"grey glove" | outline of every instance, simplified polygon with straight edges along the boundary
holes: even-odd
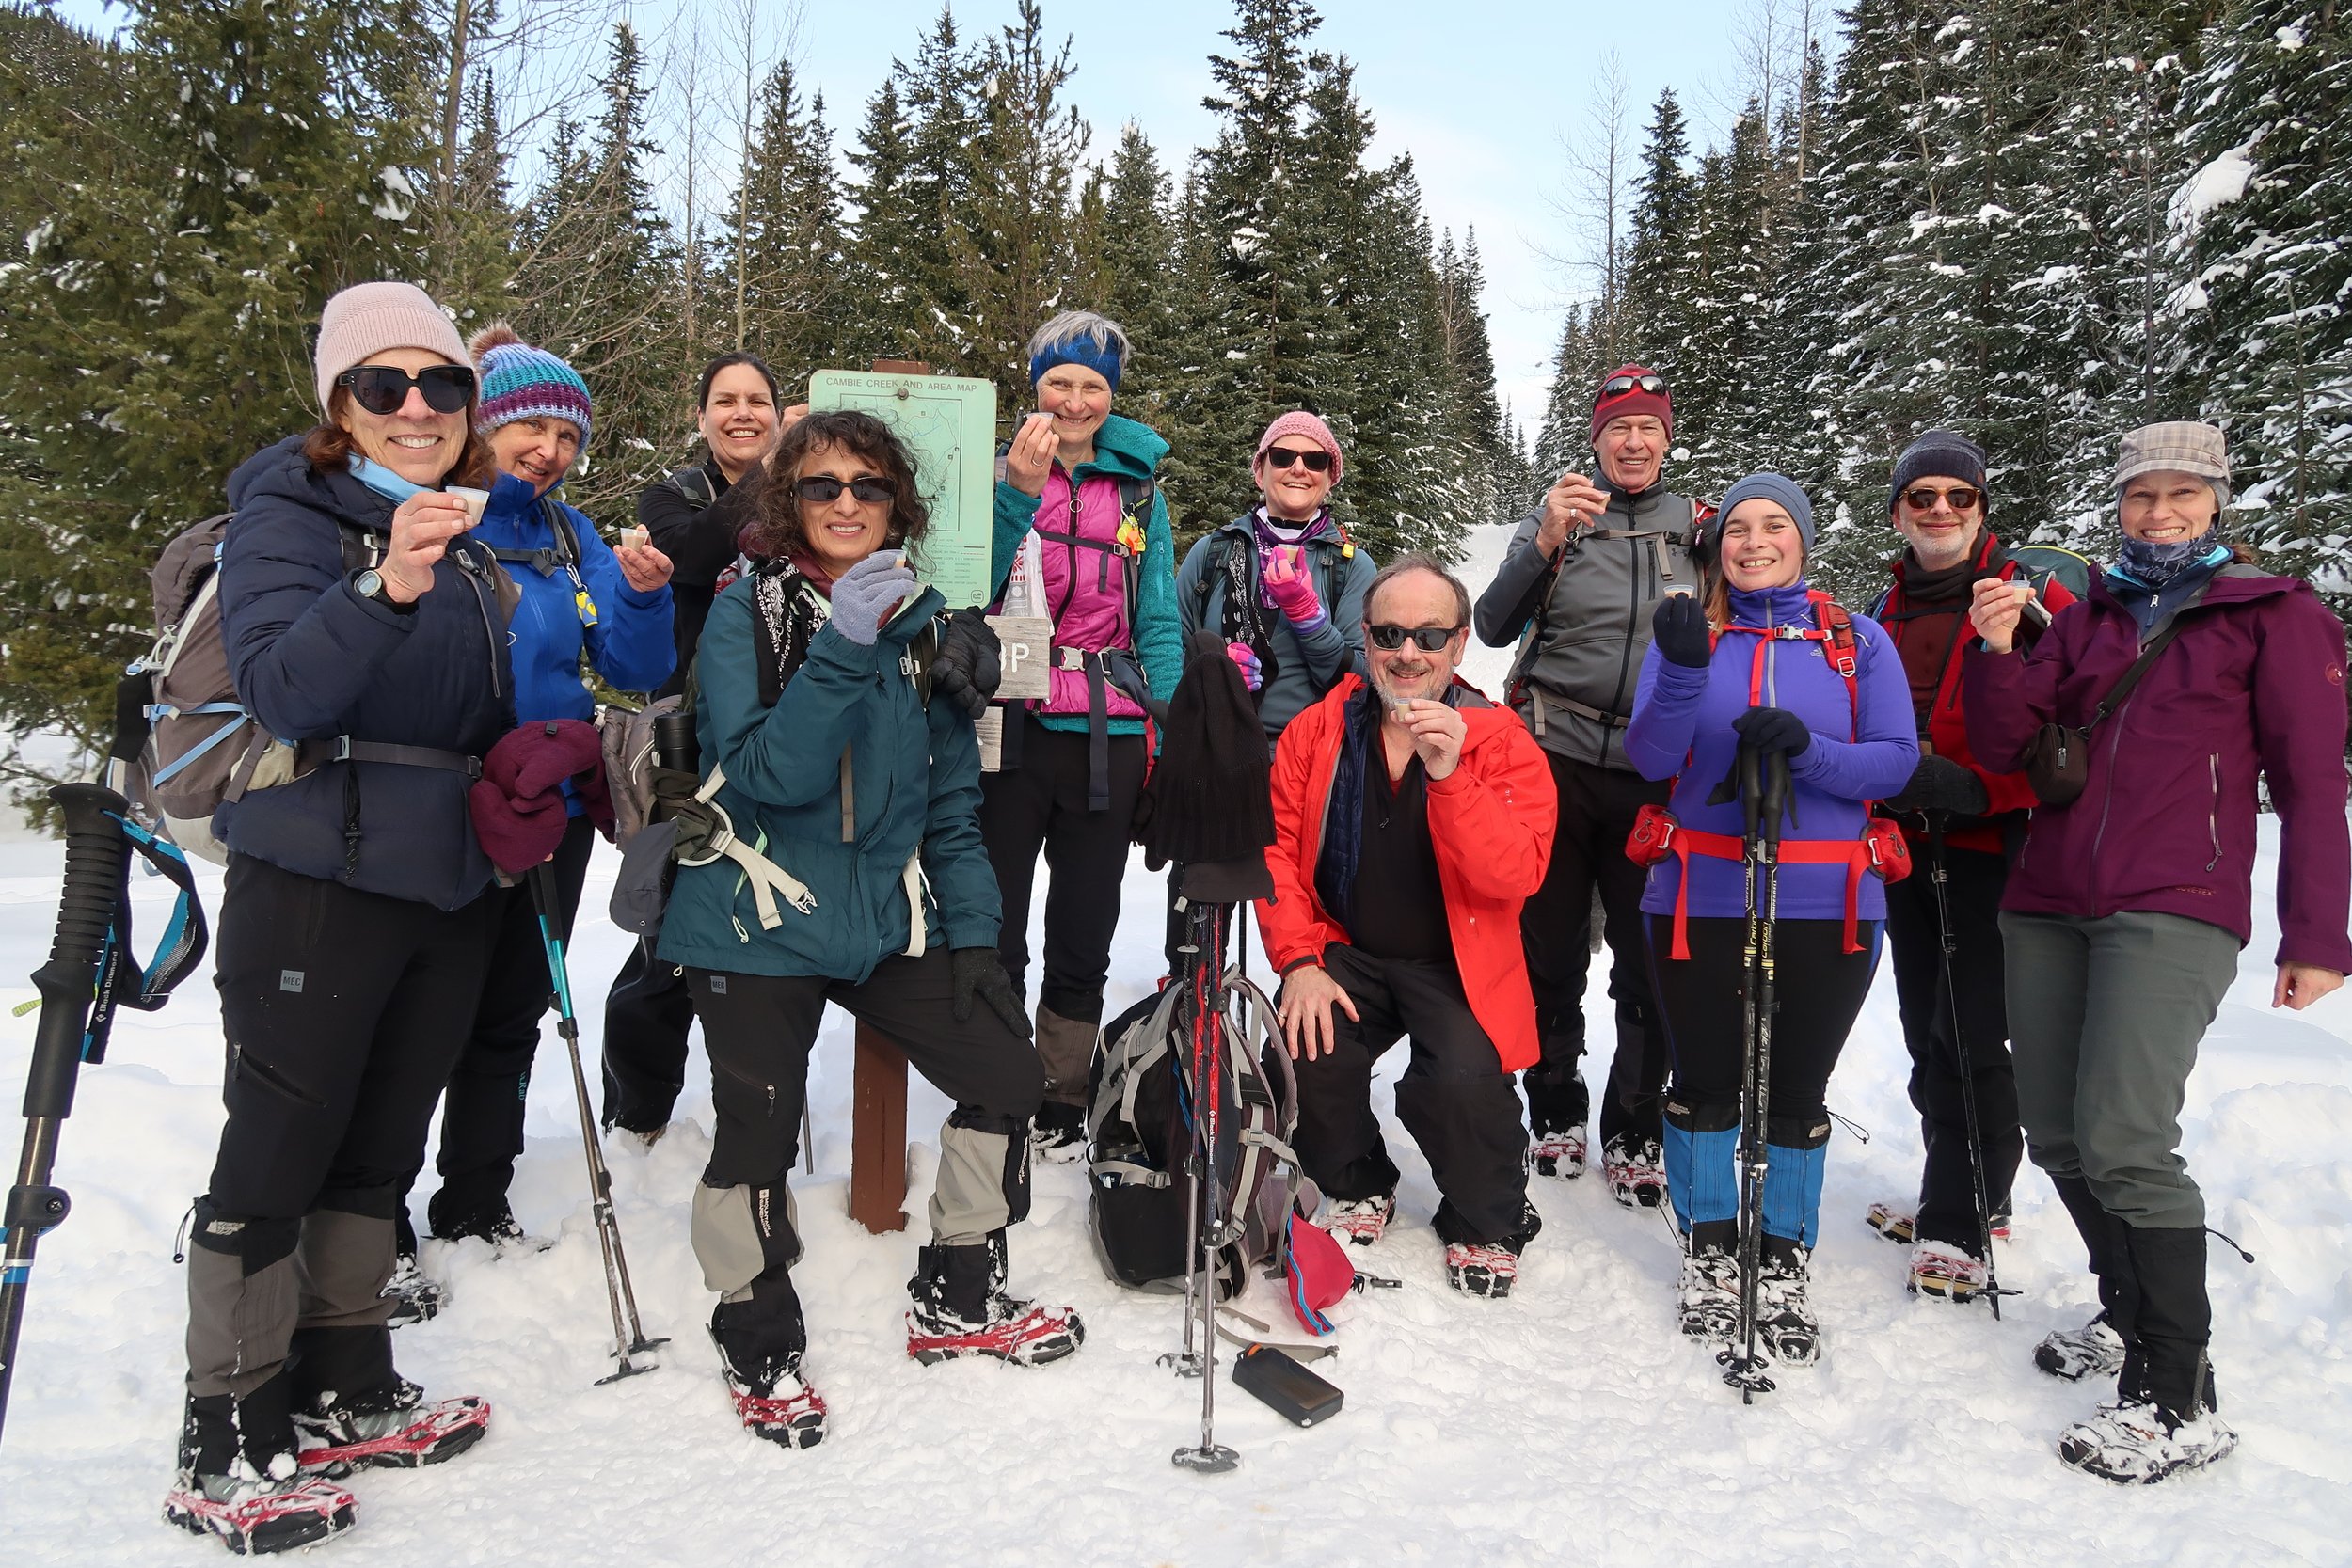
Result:
[[[1883,802],[1896,812],[1945,813],[1953,816],[1976,816],[1984,815],[1989,807],[1989,793],[1983,782],[1974,771],[1953,759],[1936,755],[1924,755],[1902,789]]]
[[[831,594],[831,624],[850,641],[866,647],[874,644],[883,619],[919,590],[914,571],[904,566],[900,551],[881,550],[858,562],[837,579]]]
[[[949,696],[976,721],[984,716],[1001,679],[1000,641],[980,610],[969,609],[952,611],[943,626],[931,669],[933,690]]]
[[[950,953],[953,997],[951,1006],[952,1015],[959,1023],[971,1021],[976,1000],[986,1004],[1012,1032],[1025,1040],[1034,1037],[1031,1021],[1003,965],[998,950],[993,947],[954,948]]]

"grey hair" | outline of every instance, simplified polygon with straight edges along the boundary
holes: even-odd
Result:
[[[1392,579],[1416,572],[1424,572],[1438,577],[1452,589],[1456,604],[1456,628],[1469,626],[1471,621],[1471,602],[1464,583],[1454,576],[1433,555],[1415,551],[1401,557],[1379,570],[1367,587],[1363,601],[1366,623],[1370,623],[1371,612],[1379,591]]]
[[[1036,330],[1027,346],[1027,356],[1030,361],[1074,343],[1082,339],[1089,341],[1096,352],[1114,356],[1122,373],[1132,353],[1128,336],[1120,325],[1098,313],[1081,310],[1065,310],[1051,318]]]

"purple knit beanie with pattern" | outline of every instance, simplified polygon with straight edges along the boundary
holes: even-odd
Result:
[[[477,333],[469,345],[481,372],[481,400],[476,418],[476,429],[485,435],[506,423],[531,418],[555,418],[569,421],[578,429],[582,446],[588,441],[591,417],[590,396],[583,379],[561,357],[524,342],[508,324],[497,321]]]

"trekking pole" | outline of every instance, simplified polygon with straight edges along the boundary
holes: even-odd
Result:
[[[658,1361],[631,1362],[631,1354],[644,1355],[671,1341],[666,1338],[647,1338],[640,1321],[611,1194],[611,1177],[601,1148],[580,1052],[577,1020],[568,982],[564,935],[556,929],[561,905],[551,863],[542,863],[526,874],[559,1010],[559,1031],[567,1048],[580,1120],[595,1217],[601,1245],[614,1333],[616,1370],[596,1380],[597,1386],[658,1368]]]
[[[1201,1223],[1199,1146],[1197,1134],[1185,1157],[1186,1209],[1184,1336],[1181,1351],[1165,1354],[1158,1358],[1159,1365],[1172,1368],[1180,1377],[1201,1376],[1201,1363],[1195,1347],[1197,1271],[1189,1265],[1199,1244]],[[1200,939],[1193,922],[1197,908],[1179,897],[1178,908],[1186,920],[1186,937],[1178,948],[1180,972],[1168,982],[1184,988],[1179,996],[1191,999],[1197,975]],[[1174,1073],[1183,1071],[1178,1056],[1171,1051],[1168,1069]],[[1189,1001],[1180,1001],[1176,1016],[1182,1020]]]
[[[1787,782],[1785,762],[1776,753],[1769,758],[1743,744],[1738,761],[1743,824],[1746,924],[1742,976],[1743,1053],[1740,1213],[1740,1298],[1738,1350],[1727,1349],[1720,1354],[1725,1383],[1741,1390],[1743,1404],[1774,1388],[1756,1345],[1761,1259],[1763,1191],[1767,1174],[1766,1113],[1769,1091],[1771,1013],[1772,1004],[1772,925],[1776,910],[1776,862]],[[1760,909],[1758,896],[1759,871],[1765,890]]]
[[[1219,1196],[1219,1110],[1223,1088],[1225,1008],[1222,996],[1223,921],[1227,906],[1194,902],[1192,913],[1193,954],[1189,956],[1195,1145],[1199,1199],[1199,1255],[1194,1266],[1202,1388],[1201,1433],[1198,1447],[1180,1448],[1171,1454],[1171,1463],[1200,1474],[1224,1473],[1238,1465],[1238,1452],[1214,1440],[1216,1261],[1219,1249],[1234,1239]]]
[[[1961,1082],[1964,1132],[1968,1149],[1980,1254],[1987,1270],[1986,1293],[1995,1323],[2001,1321],[2000,1290],[1994,1256],[1991,1209],[1972,1060],[1959,1008],[1954,970],[1956,936],[1948,906],[1947,860],[1945,849],[1946,813],[1939,811],[1927,812],[1931,859],[1931,881],[1934,891],[1941,945],[1941,974]]]
[[[68,1216],[71,1199],[50,1180],[62,1123],[71,1113],[79,1067],[103,1060],[111,1011],[109,974],[120,957],[114,926],[127,883],[130,845],[117,819],[129,809],[122,796],[95,784],[71,784],[50,791],[64,818],[67,844],[61,900],[48,961],[31,976],[40,995],[40,1014],[23,1102],[27,1124],[17,1179],[0,1213],[7,1244],[0,1264],[0,1422],[4,1422],[30,1275],[39,1238]]]

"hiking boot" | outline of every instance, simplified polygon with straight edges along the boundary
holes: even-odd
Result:
[[[722,1347],[721,1369],[738,1417],[746,1431],[763,1440],[792,1449],[807,1449],[818,1445],[825,1435],[827,1409],[823,1400],[801,1374],[802,1356],[796,1354],[748,1373],[739,1372]]]
[[[1586,1127],[1581,1123],[1561,1130],[1538,1134],[1531,1142],[1527,1157],[1528,1167],[1536,1175],[1571,1180],[1583,1173],[1588,1159],[1588,1135]]]
[[[380,1294],[394,1301],[386,1323],[393,1329],[433,1319],[446,1303],[446,1288],[424,1274],[415,1254],[402,1254],[397,1258],[394,1272]]]
[[[1037,1305],[1007,1295],[1004,1233],[1000,1229],[983,1245],[926,1245],[920,1249],[917,1275],[908,1282],[913,1304],[906,1316],[909,1355],[927,1365],[956,1358],[986,1356],[1023,1366],[1043,1365],[1071,1355],[1084,1342],[1084,1325],[1074,1308]]]
[[[2178,1471],[2201,1468],[2227,1455],[2237,1444],[2237,1434],[2217,1414],[2201,1407],[2186,1418],[2168,1412],[2145,1399],[2103,1403],[2094,1415],[2072,1426],[2059,1437],[2057,1449],[2063,1465],[2120,1484],[2154,1483]]]
[[[176,1481],[165,1499],[165,1520],[196,1535],[216,1535],[230,1551],[246,1556],[311,1545],[351,1528],[356,1521],[356,1500],[348,1491],[326,1481],[301,1476],[286,1406],[282,1370],[245,1402],[225,1395],[186,1399]]]
[[[474,1446],[487,1431],[491,1408],[485,1399],[468,1396],[425,1402],[420,1386],[398,1377],[385,1386],[348,1395],[329,1390],[293,1416],[300,1440],[300,1467],[339,1479],[358,1467],[415,1467],[446,1462]]]
[[[1359,1199],[1331,1199],[1314,1223],[1333,1236],[1352,1246],[1371,1247],[1380,1241],[1395,1212],[1393,1195],[1379,1196]]]
[[[1706,1245],[1685,1254],[1677,1295],[1677,1307],[1682,1334],[1695,1338],[1729,1342],[1737,1331],[1740,1306],[1740,1280],[1739,1261],[1732,1252]]]
[[[1666,1183],[1661,1141],[1630,1133],[1620,1133],[1606,1144],[1603,1153],[1604,1171],[1613,1197],[1624,1207],[1657,1208],[1665,1200]]]
[[[2125,1345],[2120,1335],[2109,1325],[2104,1311],[2078,1329],[2053,1331],[2034,1349],[2034,1364],[2045,1373],[2069,1381],[2079,1381],[2093,1375],[2104,1376],[2119,1373],[2125,1360]]]
[[[1032,1154],[1035,1158],[1057,1164],[1070,1163],[1084,1157],[1087,1139],[1084,1107],[1048,1101],[1042,1103],[1036,1115],[1029,1136]]]
[[[489,1243],[496,1255],[501,1258],[547,1252],[556,1243],[550,1239],[531,1236],[523,1230],[506,1205],[501,1204],[497,1210],[433,1225],[433,1239],[453,1242],[475,1238]]]
[[[1768,1236],[1764,1246],[1758,1286],[1756,1330],[1759,1345],[1781,1366],[1810,1367],[1819,1363],[1821,1351],[1820,1323],[1806,1301],[1809,1283],[1809,1250],[1797,1243]]]
[[[1449,1243],[1444,1255],[1448,1282],[1457,1292],[1497,1300],[1510,1295],[1517,1277],[1520,1250],[1507,1242],[1489,1243]]]
[[[1990,1266],[1966,1249],[1933,1241],[1922,1241],[1914,1249],[1908,1271],[1907,1289],[1912,1293],[1939,1297],[1955,1302],[1970,1301],[1990,1288]]]

